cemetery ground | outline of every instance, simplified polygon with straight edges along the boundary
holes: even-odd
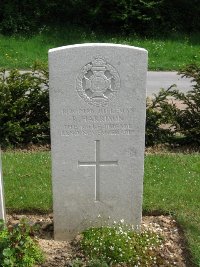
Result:
[[[200,57],[199,53],[200,49],[200,33],[194,33],[190,35],[186,35],[177,33],[172,33],[164,37],[154,37],[148,38],[135,35],[124,36],[120,35],[109,34],[94,32],[90,32],[84,29],[76,27],[66,27],[64,28],[44,28],[39,34],[32,36],[6,36],[0,35],[0,57],[1,67],[8,69],[14,68],[23,69],[30,69],[30,66],[37,60],[44,62],[47,62],[47,52],[50,48],[73,44],[99,42],[125,44],[145,48],[149,53],[149,70],[178,70],[186,64],[195,63],[200,63]]]
[[[144,192],[143,215],[152,215],[149,217],[144,217],[146,224],[150,222],[152,227],[162,228],[162,232],[167,239],[165,249],[162,256],[171,258],[170,265],[171,266],[185,266],[177,254],[180,249],[178,246],[182,246],[185,259],[189,260],[188,266],[200,266],[200,238],[199,234],[200,216],[200,178],[199,174],[200,166],[200,157],[199,153],[163,153],[159,151],[159,153],[146,153],[145,162]],[[46,238],[49,239],[52,232],[52,204],[51,181],[50,158],[50,153],[47,148],[47,151],[5,151],[3,154],[3,171],[5,187],[5,193],[6,205],[8,213],[13,214],[11,219],[15,221],[20,218],[20,214],[31,214],[28,219],[33,220],[35,219],[40,221],[43,217],[43,230],[47,229]],[[70,258],[73,254],[68,243],[59,243],[54,242],[53,251],[50,257],[54,257],[54,265],[48,264],[43,266],[64,266],[57,263],[62,262],[67,258]],[[42,240],[41,243],[46,251],[48,252],[51,241],[47,240],[47,245]],[[173,265],[174,258],[178,261]],[[172,245],[173,241],[176,245]]]
[[[199,234],[200,216],[200,190],[199,163],[200,157],[198,153],[163,153],[159,150],[159,153],[147,153],[145,161],[144,195],[143,210],[144,220],[144,224],[149,225],[156,231],[161,231],[166,239],[164,249],[158,252],[169,262],[169,266],[185,266],[184,261],[187,267],[200,266],[200,238]],[[177,34],[168,38],[161,38],[143,39],[137,36],[125,37],[99,35],[78,29],[55,30],[53,34],[45,30],[38,35],[31,37],[6,37],[0,36],[0,58],[2,67],[9,69],[16,67],[20,69],[28,69],[36,59],[47,62],[47,49],[54,47],[68,44],[90,42],[108,42],[126,44],[143,47],[149,51],[149,70],[177,70],[187,63],[194,62],[199,63],[199,35],[184,36]],[[43,248],[51,254],[52,265],[48,262],[41,266],[65,266],[66,259],[76,255],[68,243],[56,243],[51,239],[53,227],[50,156],[49,150],[43,151],[37,150],[33,151],[18,151],[8,150],[3,153],[3,171],[4,177],[6,206],[8,213],[8,218],[15,224],[22,215],[26,215],[30,220],[38,220],[42,227],[42,236],[49,240],[45,244],[44,239],[40,239]]]

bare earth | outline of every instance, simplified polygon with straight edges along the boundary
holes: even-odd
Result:
[[[75,252],[73,245],[68,242],[64,241],[53,241],[53,214],[39,215],[25,215],[13,214],[11,215],[7,215],[7,222],[14,224],[17,224],[22,217],[27,218],[31,223],[35,223],[41,225],[41,230],[38,239],[39,244],[44,252],[46,256],[46,261],[39,267],[71,267],[70,262],[77,257],[77,251]],[[142,229],[149,229],[157,233],[161,234],[164,238],[164,245],[159,248],[158,254],[164,259],[166,264],[158,267],[172,266],[176,266],[181,267],[192,266],[186,264],[186,259],[184,242],[184,238],[181,231],[178,226],[175,220],[170,216],[143,216]]]

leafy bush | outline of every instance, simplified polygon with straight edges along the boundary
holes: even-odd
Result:
[[[31,72],[22,73],[17,70],[11,70],[9,77],[4,69],[0,71],[0,144],[4,147],[13,145],[16,146],[31,144],[49,144],[50,140],[49,117],[49,89],[48,72],[45,66],[37,63],[33,67]],[[178,91],[173,85],[166,90],[162,89],[153,99],[147,99],[146,134],[146,146],[150,146],[162,143],[167,143],[200,144],[200,67],[193,64],[184,68],[179,74],[186,77],[192,78],[193,85],[193,89],[185,94]],[[177,101],[182,104],[184,108],[176,105]]]
[[[170,86],[167,90],[161,89],[159,93],[156,96],[155,94],[153,99],[147,99],[146,118],[146,133],[145,140],[146,146],[151,146],[162,143],[170,142],[175,133],[173,128],[172,125],[174,121],[174,118],[176,110],[175,106],[169,104],[168,99],[169,93],[171,96],[171,91],[170,91],[173,87],[174,85]]]
[[[133,231],[131,227],[123,223],[120,223],[113,226],[104,226],[97,228],[91,228],[87,230],[82,233],[81,246],[84,255],[90,260],[96,261],[97,265],[91,265],[94,266],[104,266],[97,264],[97,260],[101,262],[101,263],[106,262],[110,267],[110,264],[118,264],[116,263],[124,264],[128,264],[131,266],[155,266],[161,264],[162,260],[157,256],[156,249],[162,242],[159,236],[154,233],[148,231],[140,232]]]
[[[168,143],[189,145],[191,144],[196,145],[200,145],[200,67],[194,64],[187,66],[178,73],[184,77],[192,78],[193,88],[185,94],[176,89],[175,90],[173,85],[165,91],[166,90],[162,90],[151,100],[147,101],[146,135],[146,146],[162,143]]]
[[[41,251],[34,237],[35,229],[29,225],[26,221],[22,220],[19,224],[15,226],[10,225],[7,227],[1,220],[0,225],[0,267],[30,267],[38,263],[42,263],[44,259]]]
[[[179,72],[183,77],[192,78],[193,86],[192,90],[188,91],[186,94],[182,93],[177,90],[171,92],[175,98],[177,100],[181,102],[183,106],[183,108],[176,107],[175,114],[174,125],[176,132],[180,134],[182,138],[180,139],[181,143],[188,144],[196,144],[200,145],[200,67],[195,64],[187,66]]]
[[[17,70],[11,70],[8,76],[5,70],[0,70],[0,133],[1,131],[0,139],[0,143],[2,146],[27,144],[32,143],[38,144],[39,143],[45,143],[49,142],[49,110],[48,73],[43,65],[35,64],[31,72],[21,73]]]

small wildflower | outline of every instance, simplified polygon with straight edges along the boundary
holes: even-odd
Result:
[[[114,226],[104,226],[97,228],[89,229],[85,231],[90,234],[83,234],[83,247],[86,255],[91,255],[91,257],[99,257],[100,254],[106,261],[115,263],[120,264],[124,264],[128,263],[132,266],[138,267],[144,264],[147,264],[144,266],[152,266],[156,262],[155,252],[154,248],[161,245],[161,241],[160,236],[148,230],[148,229],[142,232],[143,233],[132,230],[130,225],[122,225],[123,220],[118,223],[114,220]],[[151,252],[147,260],[146,259],[146,255],[150,250]],[[156,241],[160,240],[160,242]]]

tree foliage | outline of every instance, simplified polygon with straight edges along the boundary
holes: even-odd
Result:
[[[169,0],[109,0],[105,1],[101,0],[61,0],[37,0],[33,1],[29,0],[1,0],[0,11],[0,30],[3,34],[32,33],[45,25],[70,24],[77,24],[84,25],[91,28],[97,28],[102,30],[130,32],[131,33],[148,34],[161,33],[169,31],[180,31],[185,32],[198,31],[200,27],[199,13],[200,13],[200,0],[175,0],[177,1]]]

